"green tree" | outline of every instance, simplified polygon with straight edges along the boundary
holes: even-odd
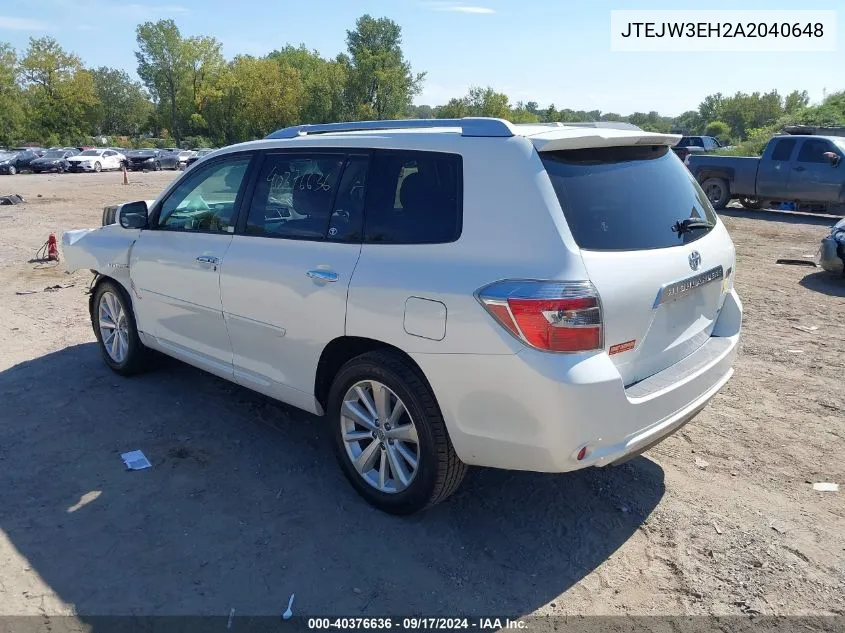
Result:
[[[307,98],[300,114],[302,123],[322,123],[342,120],[346,114],[346,100],[345,95],[349,72],[349,64],[346,56],[340,56],[332,61],[321,57],[318,52],[309,50],[304,44],[297,47],[287,45],[282,49],[271,52],[268,57],[283,66],[297,70],[305,84]]]
[[[731,135],[731,130],[728,124],[722,121],[713,121],[706,126],[704,130],[705,135],[714,137],[724,145],[729,143]]]
[[[469,116],[478,116],[510,119],[511,111],[507,95],[497,92],[491,87],[484,88],[480,87],[471,87],[467,95],[463,97],[451,99],[446,105],[439,108],[437,114],[437,118],[457,118]]]
[[[19,73],[17,56],[15,50],[10,44],[0,42],[0,145],[12,145],[19,141],[24,131],[25,118],[23,96],[18,80]]]
[[[262,137],[277,129],[300,123],[299,114],[307,98],[305,86],[298,70],[286,65],[281,65],[272,59],[247,56],[237,56],[231,66],[231,74],[237,102],[235,117],[241,117],[240,122],[236,119],[232,122],[235,128],[242,130],[250,137]]]
[[[426,73],[412,73],[411,66],[405,59],[401,46],[401,27],[388,18],[375,19],[368,14],[357,19],[355,29],[347,31],[347,44],[350,66],[347,87],[347,99],[356,118],[370,118],[387,119],[401,117],[412,102],[413,97],[419,93]]]
[[[93,78],[90,72],[84,69],[80,58],[76,55],[65,51],[52,37],[31,38],[25,55],[20,64],[20,72],[25,88],[31,134],[43,141],[68,141],[87,134],[96,115],[95,109],[98,104]]]
[[[807,91],[802,91],[794,90],[787,95],[784,100],[784,111],[788,114],[793,114],[807,107],[809,103],[809,97]]]
[[[689,135],[695,135],[702,131],[702,124],[701,117],[698,111],[687,111],[676,117],[670,129],[674,132]]]
[[[723,98],[721,93],[715,93],[717,94],[707,96],[699,106],[698,111],[701,121],[708,121],[719,120],[721,112],[720,108]]]
[[[218,96],[218,79],[226,63],[221,51],[222,43],[212,37],[201,36],[184,39],[181,46],[188,72],[187,93],[182,92],[179,99],[181,114],[181,118],[189,118],[194,133],[206,131],[207,124],[203,116],[203,112],[210,101]]]
[[[139,82],[133,81],[125,71],[106,67],[101,67],[91,72],[99,104],[96,109],[96,121],[94,131],[98,134],[135,136],[143,132],[154,107]]]
[[[136,39],[139,49],[135,54],[138,62],[138,74],[153,97],[162,108],[161,118],[177,143],[181,140],[182,132],[179,103],[180,96],[185,94],[189,80],[191,67],[186,44],[174,20],[161,20],[157,22],[147,22],[138,26],[136,30]]]

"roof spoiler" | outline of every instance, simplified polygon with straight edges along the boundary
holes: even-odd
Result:
[[[594,121],[592,122],[559,122],[557,125],[561,127],[576,127],[597,128],[614,129],[638,131],[642,131],[641,128],[631,123],[626,122],[608,121]]]
[[[422,119],[366,121],[319,124],[307,124],[281,129],[268,135],[265,139],[290,139],[308,135],[346,132],[392,130],[446,128],[460,128],[462,136],[473,137],[514,137],[514,131],[510,123],[502,119],[482,117],[466,117],[454,119]]]

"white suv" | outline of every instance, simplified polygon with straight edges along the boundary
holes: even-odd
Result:
[[[640,453],[691,420],[731,377],[743,310],[731,283],[736,260],[732,241],[696,182],[670,148],[679,138],[615,126],[512,125],[497,118],[314,125],[282,130],[263,140],[228,147],[203,157],[152,202],[125,203],[116,212],[118,224],[64,234],[63,243],[69,269],[91,268],[97,275],[91,298],[92,323],[106,363],[119,374],[140,370],[150,348],[325,418],[342,469],[356,490],[372,504],[391,513],[411,513],[444,499],[458,487],[468,465],[552,472],[607,465]]]

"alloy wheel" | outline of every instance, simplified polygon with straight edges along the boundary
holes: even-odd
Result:
[[[103,345],[110,358],[116,363],[120,364],[124,362],[127,356],[129,339],[127,315],[119,298],[113,292],[105,292],[101,295],[98,308],[99,327]]]
[[[395,392],[382,383],[374,380],[357,382],[349,388],[341,405],[340,420],[343,443],[348,457],[358,473],[369,485],[384,493],[397,493],[406,489],[411,483],[419,470],[420,450],[417,428],[405,405]]]

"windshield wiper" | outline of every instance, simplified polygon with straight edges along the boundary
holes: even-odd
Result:
[[[674,223],[672,227],[672,231],[681,234],[698,229],[703,229],[708,230],[714,228],[715,225],[707,221],[696,218],[688,218],[683,220],[679,220]]]

